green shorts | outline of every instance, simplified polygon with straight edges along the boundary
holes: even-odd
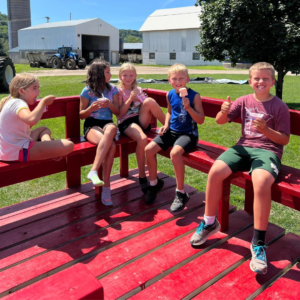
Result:
[[[280,170],[281,162],[277,155],[270,151],[263,149],[257,148],[253,148],[241,146],[233,146],[226,151],[218,157],[218,160],[222,160],[229,166],[233,173],[240,171],[245,171],[250,170],[249,173],[251,176],[252,171],[256,169],[262,169],[266,170],[273,175],[276,180]]]

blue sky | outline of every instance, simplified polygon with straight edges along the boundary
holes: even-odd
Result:
[[[129,1],[119,0],[115,1],[103,0],[53,0],[49,1],[41,0],[31,0],[31,18],[32,26],[46,22],[46,17],[50,17],[50,22],[65,21],[70,20],[70,12],[72,20],[95,18],[99,18],[119,29],[128,29],[139,30],[147,17],[157,9],[172,8],[195,5],[196,0],[155,0],[143,1],[137,0]],[[0,0],[0,12],[6,14],[7,14],[7,0]]]

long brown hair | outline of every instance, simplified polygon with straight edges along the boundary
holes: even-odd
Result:
[[[10,96],[4,97],[0,102],[0,112],[1,112],[6,102],[11,98],[20,98],[20,94],[19,92],[20,88],[26,89],[27,88],[34,83],[39,81],[37,77],[34,75],[27,73],[22,73],[17,75],[16,75],[11,82],[9,86],[10,94]]]
[[[111,91],[111,87],[109,83],[106,83],[104,72],[105,69],[111,65],[107,62],[103,60],[95,60],[91,65],[88,70],[87,75],[87,79],[86,83],[87,85],[93,92],[96,96],[101,97],[100,93],[99,92],[103,93],[105,90]]]

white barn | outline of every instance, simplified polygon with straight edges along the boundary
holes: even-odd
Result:
[[[81,56],[86,58],[87,62],[97,57],[101,56],[113,64],[118,63],[119,47],[119,30],[106,22],[98,18],[93,19],[74,20],[41,24],[22,29],[18,31],[18,47],[13,49],[9,50],[9,54],[15,63],[29,63],[26,54],[29,52],[36,52],[57,53],[57,48],[63,45],[66,46],[72,46],[75,51]]]
[[[168,9],[162,9],[154,11],[146,20],[140,29],[143,34],[143,64],[171,65],[175,63],[181,63],[189,66],[196,65],[222,65],[222,63],[218,61],[204,61],[194,47],[200,43],[199,29],[200,27],[200,21],[199,17],[201,9],[200,7],[190,6],[192,7],[184,7]]]

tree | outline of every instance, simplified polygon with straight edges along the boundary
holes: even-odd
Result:
[[[201,25],[200,32],[201,42],[196,48],[205,59],[210,61],[215,59],[221,61],[225,61],[225,55],[232,63],[234,67],[238,61],[244,60],[254,63],[261,61],[270,62],[278,73],[276,83],[276,95],[282,99],[283,84],[284,78],[288,71],[298,74],[300,73],[300,0],[294,0],[197,0],[196,5],[200,5],[202,10],[200,17]]]

